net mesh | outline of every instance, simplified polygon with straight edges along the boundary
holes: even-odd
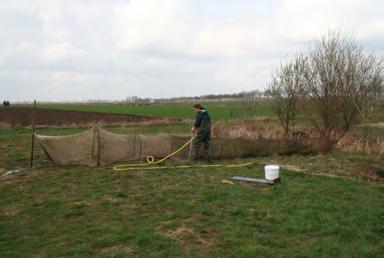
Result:
[[[183,135],[164,134],[148,135],[133,135],[113,133],[99,127],[95,127],[81,133],[65,136],[52,136],[36,135],[36,139],[41,145],[48,157],[57,164],[62,165],[85,165],[94,166],[102,164],[109,164],[118,162],[133,161],[139,161],[148,156],[152,156],[156,159],[162,158],[177,150],[189,140],[191,136]],[[315,153],[321,151],[317,143],[316,139],[301,141],[285,139],[272,140],[264,139],[253,140],[235,139],[212,138],[211,145],[211,157],[215,159],[238,158],[260,155],[262,156],[274,154],[307,153]],[[183,160],[189,159],[191,154],[190,145],[176,154],[170,159]],[[200,152],[201,158],[205,155],[203,147]]]
[[[99,164],[108,164],[120,161],[127,161],[138,160],[140,157],[140,137],[136,135],[128,135],[112,133],[105,130],[101,128],[98,128],[98,137],[97,137],[99,145]]]
[[[79,133],[71,135],[63,136],[53,136],[35,135],[36,139],[41,145],[48,157],[50,159],[55,163],[61,165],[84,165],[97,166],[97,155],[95,133],[96,128],[93,128],[86,131]]]
[[[166,156],[172,152],[173,151],[172,146],[172,141],[174,137],[174,136],[169,135],[165,134],[159,134],[155,135],[139,135],[141,147],[140,150],[140,155],[139,157],[153,156],[155,158],[162,158]]]

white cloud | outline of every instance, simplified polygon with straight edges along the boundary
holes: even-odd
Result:
[[[81,57],[85,51],[74,46],[72,37],[71,36],[71,29],[68,24],[68,22],[63,16],[64,2],[61,0],[38,0],[40,18],[42,22],[42,32],[43,44],[39,52],[41,57],[40,57],[42,61],[49,63],[62,60],[66,60]]]
[[[377,17],[376,18],[366,21],[362,25],[357,34],[358,38],[379,38],[383,39],[384,37],[384,19],[381,19]],[[384,12],[383,10],[383,14],[384,16]],[[384,9],[384,4],[383,7]]]
[[[378,0],[363,1],[361,0],[313,0],[309,1],[303,0],[283,0],[278,8],[277,23],[278,34],[286,39],[300,41],[306,41],[321,37],[330,30],[345,30],[359,33],[367,30],[372,19],[378,18],[382,21],[384,6],[383,2]],[[383,27],[374,29],[377,36],[383,33]]]
[[[34,6],[35,2],[30,0],[2,0],[4,1],[0,1],[0,10],[23,10],[27,9],[26,7],[30,8],[29,9]]]
[[[184,23],[182,18],[183,6],[184,0],[133,0],[126,3],[115,6],[115,12],[113,34],[115,41],[115,46],[120,50],[125,50],[150,47],[158,47],[166,49],[179,50],[185,50],[188,40],[188,30]]]
[[[73,46],[68,42],[62,42],[58,43],[53,43],[45,45],[44,47],[41,51],[41,58],[44,62],[48,62],[48,63],[57,61],[64,60],[72,59],[80,57],[84,55],[84,51],[76,48]]]
[[[221,24],[206,24],[197,32],[193,47],[193,53],[198,54],[220,54],[228,56],[235,56],[242,55],[256,51],[268,46],[266,40],[270,39],[270,34],[262,27],[251,27],[247,24],[231,24],[224,26]]]
[[[38,47],[33,42],[23,41],[11,46],[9,46],[6,48],[1,48],[0,51],[0,61],[1,59],[1,58],[5,58],[15,56],[22,56],[29,55],[32,53],[33,53],[38,50]]]
[[[264,88],[273,70],[288,53],[294,53],[303,49],[304,43],[319,37],[333,28],[354,32],[359,42],[363,42],[372,51],[374,47],[383,54],[384,48],[380,42],[384,42],[384,2],[377,0],[317,0],[243,1],[147,0],[15,0],[0,2],[0,91],[9,93],[8,98],[26,99],[33,88],[37,98],[52,99],[123,98],[130,95],[137,95],[145,97],[159,97],[224,93]]]
[[[39,12],[43,27],[43,36],[45,41],[49,41],[58,42],[67,41],[69,38],[69,28],[66,27],[66,24],[62,14],[63,4],[62,0],[38,0],[39,8]]]

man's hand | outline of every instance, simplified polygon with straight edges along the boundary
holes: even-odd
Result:
[[[196,130],[198,130],[194,127],[192,127],[191,132],[194,134],[196,134]]]

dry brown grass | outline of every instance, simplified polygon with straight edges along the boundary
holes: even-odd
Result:
[[[379,122],[375,123],[371,123],[370,122],[369,127],[384,128],[384,122]],[[360,127],[364,127],[364,125],[362,124],[360,125],[358,126]]]
[[[179,242],[182,246],[187,246],[187,245],[192,243],[197,246],[210,246],[212,245],[211,241],[207,240],[208,239],[203,238],[201,234],[195,230],[184,225],[181,225],[181,226],[174,229],[167,229],[159,227],[157,230],[159,234],[166,236],[174,240]]]
[[[13,206],[9,206],[7,207],[3,207],[3,210],[2,208],[1,212],[4,216],[9,217],[15,216],[21,212],[21,209],[17,207]]]
[[[191,214],[186,218],[181,221],[175,226],[170,224],[170,221],[164,221],[160,222],[160,225],[156,228],[156,232],[160,235],[164,236],[178,242],[179,245],[184,249],[191,249],[199,252],[202,257],[212,257],[208,253],[209,249],[210,249],[217,244],[216,235],[219,229],[216,227],[208,227],[204,229],[198,229],[192,226],[192,225],[201,220],[201,216],[198,214]]]
[[[276,124],[264,124],[257,120],[249,119],[242,120],[235,120],[219,122],[214,124],[213,129],[212,135],[215,137],[236,139],[241,138],[241,139],[254,140],[263,138],[266,139],[275,139],[283,137],[283,130]]]
[[[288,136],[284,135],[284,131],[278,123],[264,123],[257,119],[238,119],[240,120],[221,121],[214,124],[212,134],[214,137],[234,139],[255,140],[265,139],[272,140],[288,138],[299,138],[303,139],[312,138],[319,138],[319,134],[312,129],[302,126],[297,126],[293,127],[292,131]],[[369,141],[351,134],[347,134],[335,145],[336,149],[345,152],[368,154],[376,154],[380,155],[384,154],[384,139],[377,138]]]
[[[380,155],[384,154],[384,140],[378,138],[374,140],[368,140],[361,137],[351,136],[353,135],[348,135],[343,138],[337,143],[336,148],[342,151],[347,152],[357,153],[368,154],[376,154]]]
[[[3,122],[0,122],[0,128],[10,128],[13,126],[9,123]]]
[[[250,119],[242,119],[227,121],[223,121],[215,123],[213,127],[213,131],[212,136],[221,138],[242,139],[248,140],[269,139],[273,140],[278,139],[282,139],[287,137],[291,138],[296,137],[305,137],[303,138],[317,137],[317,135],[314,131],[307,128],[298,126],[294,127],[292,131],[288,136],[284,135],[284,131],[278,123],[264,123],[257,119],[254,118]]]
[[[95,250],[92,254],[92,256],[107,255],[113,255],[117,253],[121,253],[128,254],[133,252],[133,250],[131,247],[123,245],[114,245],[116,246],[105,247]]]
[[[187,226],[183,224],[178,227],[174,228],[168,228],[163,226],[159,226],[156,230],[158,234],[169,238],[177,242],[182,248],[187,250],[191,249],[199,252],[201,256],[205,258],[212,257],[208,253],[209,249],[216,244],[214,240],[209,238],[209,232],[204,234],[196,230],[191,227],[187,227]]]

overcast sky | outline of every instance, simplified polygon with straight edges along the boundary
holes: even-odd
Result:
[[[304,49],[312,39],[319,38],[331,29],[340,29],[353,33],[358,43],[363,45],[367,51],[374,51],[380,55],[384,55],[384,1],[374,0],[184,0],[0,0],[0,97],[5,100],[54,100],[123,99],[129,96],[152,97],[194,96],[208,94],[231,93],[265,88],[273,71],[284,57]]]

